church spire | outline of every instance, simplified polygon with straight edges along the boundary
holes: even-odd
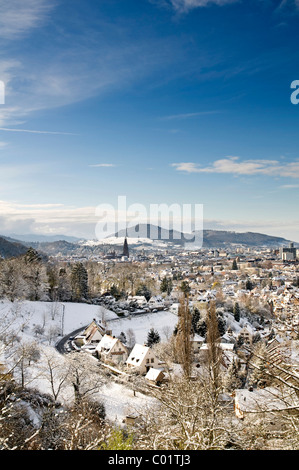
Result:
[[[123,247],[123,256],[127,256],[125,257],[129,258],[129,251],[127,239],[127,228],[126,230],[126,234]]]

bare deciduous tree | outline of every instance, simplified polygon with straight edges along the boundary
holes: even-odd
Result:
[[[75,402],[77,403],[91,396],[99,391],[105,380],[104,374],[101,371],[98,361],[96,361],[86,353],[79,354],[75,352],[67,355],[68,371],[68,383],[72,385],[75,397]]]

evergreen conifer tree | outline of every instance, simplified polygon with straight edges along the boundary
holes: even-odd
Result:
[[[234,306],[233,315],[234,313],[234,318],[238,323],[240,320],[240,309],[239,304],[237,301]]]
[[[232,265],[232,270],[238,270],[238,266],[236,261],[234,258]]]
[[[198,323],[201,317],[200,312],[198,308],[194,308],[192,314],[191,322],[192,328],[194,333],[198,333]]]
[[[148,333],[147,337],[147,341],[146,345],[149,347],[151,347],[155,344],[160,342],[160,336],[158,332],[153,328],[151,328]]]
[[[71,273],[71,278],[72,296],[73,300],[78,301],[88,298],[88,274],[86,269],[82,263],[80,262],[74,264]]]

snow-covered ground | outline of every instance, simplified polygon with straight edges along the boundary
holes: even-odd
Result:
[[[11,303],[7,301],[0,301],[0,318],[4,318],[7,313],[12,312],[15,318],[10,327],[17,335],[20,343],[36,341],[44,351],[38,364],[33,364],[28,372],[33,379],[29,385],[36,388],[45,393],[50,393],[49,382],[39,373],[43,368],[42,362],[50,355],[63,364],[65,357],[56,352],[55,345],[61,337],[61,331],[65,335],[87,325],[95,318],[102,319],[103,315],[114,335],[117,336],[122,332],[126,333],[130,328],[134,333],[136,342],[142,344],[146,341],[148,331],[154,327],[159,333],[162,340],[172,332],[177,322],[177,316],[172,313],[165,311],[123,318],[119,318],[115,313],[99,306],[77,303],[70,303],[32,302],[28,301]],[[134,395],[131,388],[121,384],[117,384],[111,378],[111,383],[104,386],[99,390],[98,396],[105,404],[107,416],[111,420],[121,423],[129,410],[134,411],[138,408],[143,408],[152,400],[138,392]],[[70,388],[64,390],[59,399],[70,401],[74,391]]]
[[[126,335],[126,331],[129,329],[133,330],[137,344],[144,344],[147,340],[147,334],[150,329],[153,328],[157,330],[162,340],[163,340],[172,333],[178,321],[178,317],[174,314],[168,311],[159,311],[154,313],[143,314],[136,316],[121,318],[114,322],[110,322],[110,327],[111,325],[113,335],[118,336],[123,331]]]
[[[63,329],[63,334],[67,334],[90,323],[93,318],[100,319],[103,311],[105,315],[106,320],[117,318],[117,315],[113,312],[98,306],[81,303],[69,303],[35,302],[26,301],[13,303],[6,301],[0,301],[0,315],[11,310],[17,312],[17,323],[26,322],[27,326],[24,332],[24,336],[34,336],[33,328],[37,325],[43,326],[45,331],[55,327]]]

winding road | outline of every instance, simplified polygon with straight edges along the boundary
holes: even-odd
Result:
[[[56,349],[59,353],[64,354],[67,352],[65,348],[65,344],[68,342],[71,337],[75,336],[80,333],[80,332],[85,330],[85,329],[88,325],[85,326],[80,328],[70,333],[62,338],[55,346]]]

